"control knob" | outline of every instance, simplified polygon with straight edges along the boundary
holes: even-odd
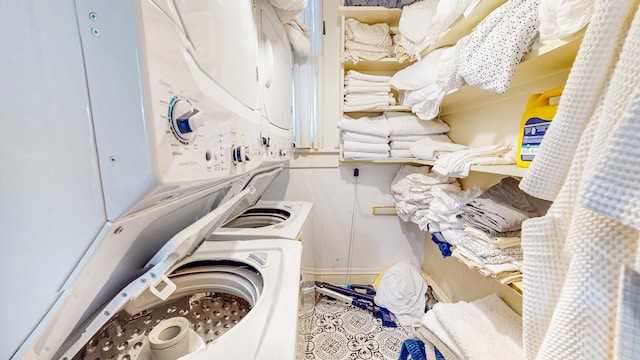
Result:
[[[241,145],[239,146],[232,146],[232,160],[234,164],[242,163],[248,161],[250,161],[250,156],[249,158],[250,151],[249,147]]]
[[[171,100],[168,114],[169,122],[173,133],[181,143],[188,144],[195,139],[196,131],[203,123],[204,119],[201,112],[193,107],[189,101],[175,97]]]

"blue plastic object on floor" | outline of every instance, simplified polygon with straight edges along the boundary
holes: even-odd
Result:
[[[408,360],[410,355],[411,360],[428,360],[425,345],[422,341],[414,339],[406,339],[402,344],[402,345],[398,360]],[[444,356],[440,353],[438,349],[434,346],[433,348],[434,354],[436,360],[446,360]]]
[[[398,360],[408,360],[410,355],[412,360],[427,360],[425,349],[425,346],[423,342],[415,339],[408,339],[403,342]]]

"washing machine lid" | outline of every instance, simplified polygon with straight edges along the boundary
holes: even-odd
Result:
[[[247,107],[253,110],[257,107],[258,91],[257,71],[258,67],[258,51],[257,22],[254,18],[252,1],[173,0],[164,2],[160,1],[152,2],[160,9],[170,16],[183,35],[183,40],[188,54],[194,61],[199,69],[220,86]]]
[[[82,326],[77,332],[78,336],[72,336],[73,341],[69,344],[65,344],[61,348],[64,353],[61,357],[71,359],[102,327],[112,316],[122,309],[129,301],[138,297],[148,289],[153,294],[162,300],[166,300],[177,287],[167,276],[175,269],[175,265],[186,257],[194,253],[198,248],[227,217],[232,210],[236,207],[247,197],[252,195],[256,190],[252,187],[248,187],[172,237],[149,261],[145,267],[146,271],[118,292],[107,305],[101,308],[86,326]]]
[[[290,130],[293,126],[293,88],[292,84],[293,56],[290,44],[281,22],[272,6],[266,2],[257,2],[260,24],[260,55],[259,72],[260,85],[263,96],[263,115],[272,125],[285,130]]]
[[[283,165],[279,165],[278,167],[265,170],[256,174],[249,179],[245,187],[246,188],[250,187],[256,190],[253,194],[247,195],[235,209],[231,212],[226,220],[231,219],[240,214],[250,207],[256,204],[266,189],[280,173],[283,169]]]

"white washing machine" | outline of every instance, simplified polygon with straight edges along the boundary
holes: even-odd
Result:
[[[1,320],[7,332],[0,341],[0,358],[25,359],[114,359],[175,358],[190,353],[184,358],[294,359],[301,246],[297,241],[266,239],[204,242],[234,209],[244,207],[250,196],[265,190],[248,184],[253,177],[275,178],[292,152],[290,126],[264,127],[265,114],[283,113],[287,110],[265,110],[264,92],[258,75],[267,63],[263,55],[284,51],[275,41],[270,52],[261,51],[260,20],[256,15],[264,2],[247,0],[220,2],[188,0],[99,1],[83,2],[64,0],[51,4],[39,4],[37,12],[29,2],[14,3],[5,10],[10,14],[6,27],[27,26],[34,31],[17,34],[2,33],[3,42],[24,54],[25,61],[0,69],[10,91],[2,93],[5,115],[22,120],[13,127],[18,133],[31,134],[28,147],[23,137],[10,137],[3,145],[17,151],[3,151],[0,157],[10,176],[3,177],[2,198],[10,199],[11,211],[3,212],[2,227],[8,240],[1,245],[0,272],[13,275],[3,280],[7,295],[0,299]],[[272,72],[272,84],[281,83],[282,72]]]

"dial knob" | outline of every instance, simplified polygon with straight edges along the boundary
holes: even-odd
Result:
[[[168,114],[169,116],[169,122],[173,133],[180,142],[187,144],[195,139],[196,131],[203,124],[204,119],[201,112],[193,107],[189,101],[175,97],[171,100]]]
[[[284,149],[280,149],[279,151],[279,155],[282,157],[286,157],[287,155],[287,151]]]
[[[242,163],[250,160],[249,153],[250,155],[250,149],[246,146],[241,146],[233,146],[232,149],[232,159],[234,164]]]

